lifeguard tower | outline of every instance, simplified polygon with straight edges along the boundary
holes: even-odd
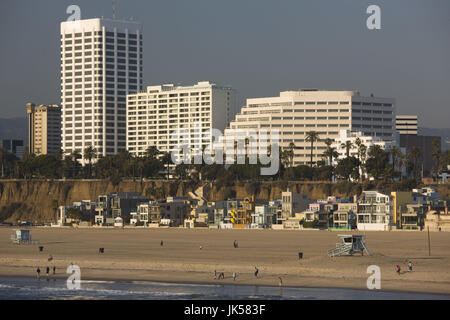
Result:
[[[337,256],[348,255],[352,256],[356,252],[360,252],[362,257],[364,254],[364,249],[369,256],[370,253],[364,240],[365,236],[361,235],[338,235],[342,242],[337,243],[335,248],[328,250],[328,256],[332,257]]]
[[[39,241],[35,240],[32,240],[30,230],[24,229],[17,229],[13,235],[11,235],[11,241],[12,239],[13,243],[20,244],[35,244]]]

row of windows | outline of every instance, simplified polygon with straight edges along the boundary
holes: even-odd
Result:
[[[75,110],[75,114],[78,115],[82,115],[84,110],[84,114],[92,114],[92,113],[99,114],[103,114],[103,110],[101,109],[97,109],[93,110],[96,112],[92,112],[92,109],[87,109],[83,110]],[[120,110],[120,109],[116,111],[118,115],[125,115],[126,113],[126,111],[124,110]],[[63,116],[66,115],[71,115],[73,114],[71,110],[68,110],[64,112]],[[108,114],[115,114],[115,110],[107,109],[106,112]]]
[[[153,95],[134,95],[129,97],[130,100],[137,100],[135,99],[142,100],[147,100],[153,98],[168,98],[179,97],[196,96],[200,96],[198,95],[204,96],[209,95],[212,93],[209,91],[203,91],[205,92],[200,92],[180,93],[165,94]],[[229,96],[229,91],[228,94]]]
[[[64,35],[65,40],[66,39],[79,38],[83,36],[84,35],[84,37],[91,37],[92,35],[97,36],[102,36],[104,32],[100,31],[95,31],[94,33],[92,32],[88,32],[80,33],[82,32],[72,34],[68,33],[60,36],[62,39]],[[117,38],[126,38],[126,34],[124,33],[117,32]],[[129,33],[128,36],[129,39],[137,39],[137,34]],[[106,37],[114,37],[114,32],[109,32],[108,30],[105,34]],[[142,39],[142,34],[140,34],[138,38]]]
[[[271,120],[349,120],[349,117],[342,116],[340,117],[335,116],[325,117],[277,117],[273,116],[272,115]],[[258,119],[269,119],[267,118],[238,118],[237,121],[240,122],[255,121]]]
[[[107,113],[113,113],[109,108],[114,108],[125,109],[127,105],[119,103],[118,104],[112,103],[106,103],[105,105]],[[92,107],[103,107],[103,103],[102,102],[98,102],[93,104],[88,102],[89,103],[78,103],[74,105],[77,108],[84,106],[85,108]],[[70,109],[72,106],[72,104],[63,104],[62,108],[65,109]],[[102,109],[98,109],[96,110],[100,110]],[[88,110],[90,109],[85,109]]]
[[[394,121],[390,118],[379,118],[361,117],[352,117],[352,120],[355,121],[375,121],[392,122]]]
[[[349,124],[262,124],[261,123],[260,128],[267,128],[296,127],[312,127],[310,128],[317,127],[349,127]],[[232,129],[241,128],[245,128],[248,126],[242,125],[232,125],[231,127]]]
[[[352,112],[355,113],[365,113],[382,114],[391,114],[394,112],[390,111],[373,110],[367,110],[353,109]]]

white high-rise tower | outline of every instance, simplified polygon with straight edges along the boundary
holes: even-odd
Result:
[[[115,154],[126,149],[126,94],[137,92],[142,89],[142,24],[135,22],[97,18],[93,19],[61,22],[61,77],[62,137],[61,146],[65,153],[70,153],[77,149],[82,155],[84,148],[91,145],[96,149],[99,156],[105,156]]]

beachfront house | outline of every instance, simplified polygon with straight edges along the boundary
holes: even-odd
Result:
[[[303,211],[307,209],[310,203],[313,203],[313,200],[309,199],[306,195],[300,194],[292,191],[288,188],[286,192],[282,192],[281,209],[281,216],[276,223],[281,224],[289,218],[294,216],[296,212],[297,213]]]
[[[97,199],[95,205],[95,223],[103,225],[114,225],[115,221],[113,220],[118,217],[129,216],[131,212],[136,212],[137,208],[140,203],[148,202],[150,199],[144,196],[137,192],[116,192],[114,193],[110,193],[106,195],[100,195]]]
[[[333,212],[332,217],[332,223],[330,227],[332,229],[339,229],[350,230],[356,227],[356,217],[357,207],[358,207],[357,203],[348,203],[343,202],[336,204],[338,205],[337,210]]]
[[[124,225],[123,219],[120,217],[116,217],[114,220],[114,227],[123,227]]]
[[[149,221],[148,207],[146,208],[141,208],[141,211],[140,209],[140,205],[138,205],[138,209],[137,207],[138,212],[132,212],[130,215],[130,224],[136,226],[143,226],[145,227]]]
[[[273,213],[269,205],[257,205],[259,206],[255,206],[255,211],[251,215],[252,219],[251,228],[268,228],[272,225]]]
[[[410,203],[412,204],[407,204],[402,207],[400,212],[401,222],[402,229],[413,230],[422,230],[424,223],[426,213],[428,208],[428,204],[414,204]]]
[[[191,200],[187,197],[167,197],[166,199],[158,202],[160,216],[161,220],[160,225],[163,219],[167,219],[170,220],[170,226],[179,226],[184,224],[184,220],[189,217],[190,213],[192,209],[192,205],[196,204],[196,200]]]
[[[393,224],[391,211],[392,209],[392,204],[390,195],[376,191],[363,191],[361,199],[358,201],[357,222],[357,226],[358,230],[377,231],[385,231],[389,230]]]
[[[393,227],[400,229],[402,224],[401,223],[401,208],[407,204],[413,202],[412,193],[413,192],[408,192],[396,191],[390,193],[391,197],[390,197],[392,205],[392,223]]]

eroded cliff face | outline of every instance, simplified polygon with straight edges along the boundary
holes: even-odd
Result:
[[[56,222],[57,207],[63,205],[70,205],[74,202],[85,200],[94,200],[100,195],[118,191],[127,192],[138,192],[151,198],[158,199],[171,195],[176,196],[180,196],[190,191],[188,183],[172,181],[151,181],[143,182],[123,181],[117,186],[113,186],[108,180],[76,181],[25,181],[0,181],[0,221],[11,222],[15,222],[18,220],[33,222]]]
[[[19,220],[37,223],[56,221],[56,213],[58,206],[69,205],[82,200],[94,200],[100,195],[112,192],[138,192],[152,199],[160,199],[170,196],[182,196],[194,191],[199,187],[187,181],[166,181],[162,180],[148,181],[122,181],[115,187],[109,180],[102,180],[44,181],[2,180],[0,184],[0,221],[13,222]],[[250,182],[248,183],[235,183],[234,186],[218,188],[212,182],[204,191],[204,196],[208,201],[221,200],[227,197],[246,198],[253,195],[257,198],[269,200],[280,199],[281,193],[289,187],[293,191],[307,195],[311,199],[317,200],[332,195],[349,197],[361,193],[362,189],[360,185],[343,186],[339,184],[325,183],[310,183],[300,182],[296,183],[276,182]],[[450,184],[438,186],[442,198],[448,198],[450,194]]]

